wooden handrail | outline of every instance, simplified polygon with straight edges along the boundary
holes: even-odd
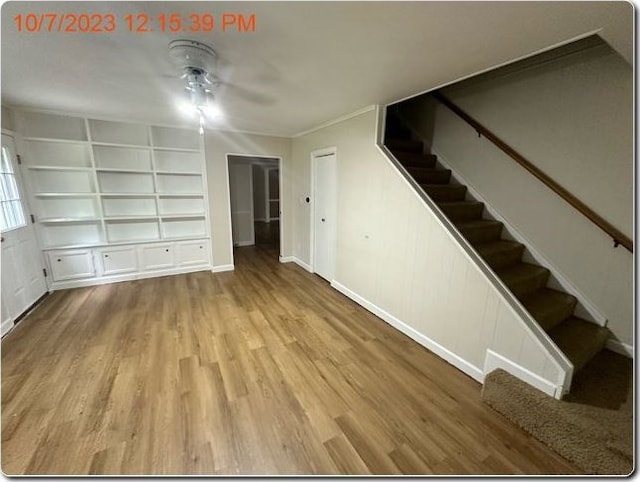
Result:
[[[439,91],[430,94],[436,99],[460,117],[475,129],[477,133],[490,141],[562,198],[606,233],[613,238],[614,246],[621,245],[631,252],[633,252],[633,241],[586,205],[566,189],[516,151],[485,127],[468,114],[461,109]]]

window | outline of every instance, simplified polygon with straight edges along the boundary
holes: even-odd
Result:
[[[0,169],[0,231],[7,231],[21,227],[26,225],[25,216],[18,188],[16,177],[11,159],[11,154],[8,148],[3,145]]]

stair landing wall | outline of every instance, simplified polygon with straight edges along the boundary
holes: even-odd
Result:
[[[314,150],[333,146],[337,147],[337,173],[338,195],[336,265],[334,287],[477,380],[482,381],[487,369],[502,367],[551,395],[559,396],[569,382],[571,368],[557,359],[540,341],[540,337],[511,305],[389,159],[377,145],[379,108],[294,139],[292,147],[294,190],[294,256],[304,265],[309,263],[309,236],[310,206],[303,201],[310,191],[310,154]]]

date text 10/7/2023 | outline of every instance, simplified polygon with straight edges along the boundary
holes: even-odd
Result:
[[[15,15],[13,19],[18,32],[36,33],[45,32],[80,33],[109,33],[123,30],[134,33],[144,33],[157,32],[166,33],[211,32],[215,30],[223,32],[237,32],[248,33],[256,31],[256,15],[252,13],[222,13],[218,15],[210,13],[191,13],[187,15],[176,13],[164,13],[154,16],[144,13],[118,15],[113,13],[42,12],[44,13],[23,13]]]

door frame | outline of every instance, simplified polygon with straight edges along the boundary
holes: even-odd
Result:
[[[26,226],[32,227],[32,233],[38,253],[38,261],[43,270],[50,272],[42,247],[38,226],[33,222],[31,218],[33,211],[31,208],[33,202],[31,187],[27,183],[28,177],[24,173],[25,165],[16,158],[16,162],[13,166],[16,178],[17,186],[24,211]],[[0,336],[3,337],[11,332],[18,322],[34,309],[51,291],[50,281],[51,277],[45,275],[44,280],[45,292],[21,313],[16,316],[11,315],[10,320],[4,320],[11,322],[9,327],[4,326],[0,327]],[[9,129],[1,128],[0,133],[9,137],[12,139],[16,157],[20,156],[24,149],[23,140],[19,133]]]
[[[26,164],[22,163],[17,166],[17,171],[19,179],[19,189],[22,189],[24,207],[26,210],[25,214],[28,218],[27,222],[30,222],[30,216],[35,212],[31,207],[36,205],[36,198],[32,195],[33,191],[30,178],[26,173]],[[39,253],[39,260],[42,267],[49,275],[51,271],[49,264],[43,248],[44,244],[42,240],[42,235],[38,223],[32,223],[35,237]],[[25,144],[21,134],[12,130],[1,128],[0,132],[13,138],[16,151],[16,155],[20,155],[22,159],[25,148]],[[45,281],[48,293],[53,292],[52,288],[53,280],[52,276],[46,276]]]
[[[227,210],[229,218],[229,245],[231,265],[235,266],[233,250],[233,238],[231,212],[231,200],[230,183],[229,170],[230,156],[250,158],[265,158],[277,160],[279,172],[279,188],[281,195],[279,207],[279,228],[280,232],[279,255],[279,259],[282,259],[283,253],[285,214],[282,203],[283,181],[283,168],[282,157],[278,155],[271,155],[262,153],[258,154],[254,154],[227,152],[225,156],[226,184],[227,192]],[[253,202],[250,207],[253,214]],[[251,177],[251,182],[253,186],[253,180]]]
[[[317,161],[316,158],[325,157],[333,154],[335,156],[336,168],[336,174],[337,172],[337,147],[335,146],[314,150],[310,154],[310,214],[309,265],[311,273],[315,273],[315,229],[316,215],[315,211],[316,207],[315,198],[316,193],[315,182],[315,174]],[[333,242],[335,249],[336,239],[336,233],[334,230]],[[334,180],[336,183],[336,196],[338,191],[337,178]],[[337,199],[336,201],[336,209],[337,207]]]

